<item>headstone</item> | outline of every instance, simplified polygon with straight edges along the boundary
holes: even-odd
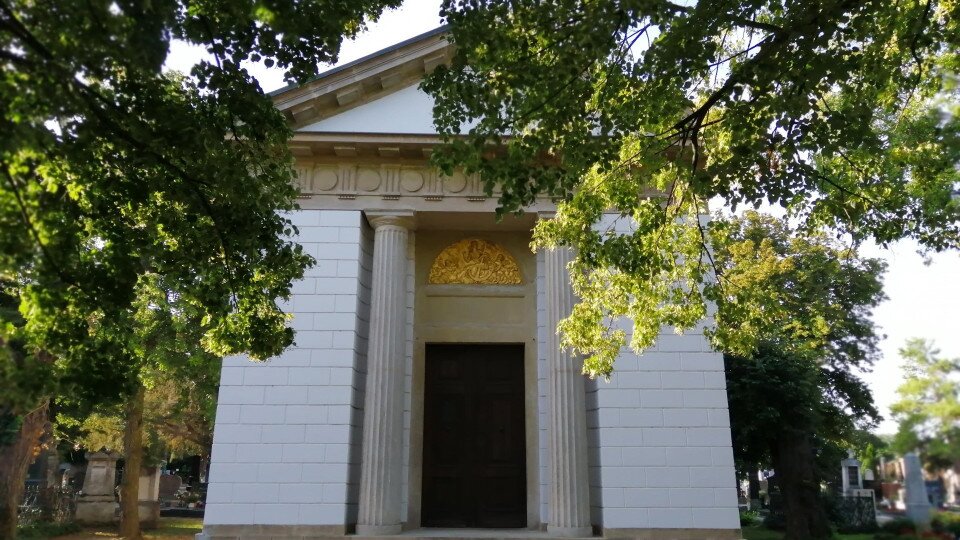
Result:
[[[55,487],[59,485],[59,478],[58,478],[60,459],[55,449],[54,450],[46,452],[43,485],[46,488]]]
[[[945,486],[945,503],[952,505],[957,505],[960,500],[960,475],[958,475],[956,467],[945,470],[943,477]]]
[[[172,474],[165,474],[160,476],[158,484],[159,486],[159,499],[166,502],[174,499],[179,491],[183,483],[181,478],[179,476]]]
[[[903,459],[903,464],[905,480],[905,500],[906,516],[910,519],[920,528],[925,529],[929,527],[931,516],[931,507],[928,498],[920,460],[916,453],[911,452],[906,454]]]
[[[863,488],[860,470],[860,462],[854,456],[852,451],[848,451],[848,458],[841,460],[842,475],[842,482],[843,494],[846,496],[851,496],[855,490]]]
[[[120,456],[116,453],[95,452],[86,454],[87,464],[81,496],[77,499],[76,522],[83,524],[93,524],[112,523],[116,521],[116,503],[114,494],[116,474],[116,463]]]
[[[144,528],[156,528],[160,517],[160,510],[159,493],[161,473],[158,467],[143,468],[140,472],[138,496],[138,504],[139,520]]]

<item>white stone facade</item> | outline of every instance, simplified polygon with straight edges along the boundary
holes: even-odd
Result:
[[[205,525],[320,525],[344,532],[356,524],[369,321],[373,234],[361,211],[303,210],[294,215],[301,244],[318,262],[296,286],[289,306],[297,344],[279,357],[262,363],[237,358],[225,359],[222,372]],[[735,529],[739,526],[722,356],[710,350],[703,332],[695,331],[679,336],[665,331],[654,348],[639,356],[625,350],[610,381],[587,381],[585,394],[589,461],[591,526],[606,529]],[[550,455],[548,439],[549,406],[546,352],[550,343],[545,304],[544,256],[537,254],[537,401],[539,513],[541,524],[550,523]],[[413,293],[414,241],[412,235],[406,254],[403,299],[404,375],[401,515],[408,514],[413,330]]]
[[[291,216],[305,250],[317,263],[296,285],[288,305],[297,343],[281,356],[262,363],[232,357],[223,362],[204,529],[204,539],[338,537],[346,534],[387,535],[420,527],[423,507],[425,347],[432,343],[505,343],[523,345],[527,530],[558,536],[602,535],[623,538],[740,538],[722,355],[711,350],[701,330],[679,336],[665,330],[654,348],[640,356],[625,350],[609,382],[579,379],[575,359],[557,349],[553,326],[571,301],[562,269],[566,254],[529,252],[530,229],[554,209],[550,201],[537,202],[526,217],[494,223],[495,198],[486,197],[474,176],[441,177],[425,160],[437,138],[422,132],[429,120],[405,121],[407,115],[428,109],[409,84],[450,53],[442,34],[431,33],[327,75],[303,88],[283,91],[274,98],[297,129],[293,142],[302,191],[301,209]],[[523,283],[491,288],[428,284],[426,274],[441,248],[466,238],[481,238],[501,246],[516,260]],[[386,109],[401,107],[408,100],[412,108],[376,126]],[[351,123],[360,123],[353,134],[342,132]],[[325,126],[337,126],[337,133],[324,133]],[[409,123],[409,133],[395,133]]]
[[[365,352],[369,318],[370,242],[363,217],[359,211],[312,211],[295,213],[294,220],[300,231],[299,241],[318,262],[294,288],[294,296],[288,308],[293,315],[292,325],[296,330],[296,345],[277,358],[261,363],[239,358],[224,359],[214,435],[205,524],[218,525],[254,524],[311,525],[343,524],[356,517],[356,492],[359,475],[359,448],[366,365]]]

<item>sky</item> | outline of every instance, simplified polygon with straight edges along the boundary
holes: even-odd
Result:
[[[884,259],[889,265],[883,281],[887,298],[874,312],[874,319],[884,337],[880,343],[881,357],[871,372],[863,375],[872,390],[879,409],[886,419],[878,428],[879,433],[894,433],[897,425],[889,419],[889,407],[896,399],[896,388],[902,382],[901,361],[898,352],[908,338],[919,337],[933,340],[946,357],[960,358],[960,253],[954,251],[925,257],[918,254],[916,244],[905,241],[883,249],[871,244],[862,249],[862,255]],[[386,12],[355,40],[344,42],[338,63],[349,62],[440,26],[439,0],[406,0],[400,8]],[[181,43],[173,43],[166,67],[186,72],[205,54],[202,49]],[[260,64],[247,64],[247,68],[259,81],[263,90],[268,92],[286,86],[281,70],[267,68]]]

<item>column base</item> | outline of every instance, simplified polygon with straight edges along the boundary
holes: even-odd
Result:
[[[356,536],[374,536],[395,535],[401,532],[401,524],[391,525],[371,525],[357,524],[356,529]]]
[[[591,526],[583,527],[561,527],[550,525],[547,526],[547,531],[550,536],[569,538],[584,538],[593,536],[593,531]]]

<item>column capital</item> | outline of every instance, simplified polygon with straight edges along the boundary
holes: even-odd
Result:
[[[370,224],[375,230],[383,226],[395,226],[410,230],[415,229],[415,213],[411,211],[366,210],[364,213]]]

